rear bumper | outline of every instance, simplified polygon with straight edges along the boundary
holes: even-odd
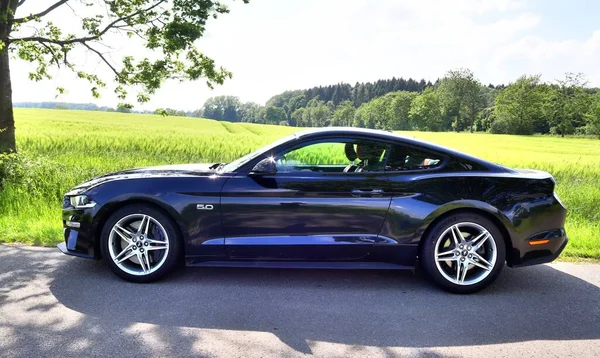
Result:
[[[529,246],[527,251],[523,252],[519,260],[508,265],[511,267],[521,267],[546,263],[554,261],[562,252],[568,243],[568,238],[566,235],[565,230],[561,228],[540,233],[533,236],[526,240],[526,245]],[[547,243],[539,245],[528,245],[531,241],[548,240]]]

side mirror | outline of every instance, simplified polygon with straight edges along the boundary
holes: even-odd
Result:
[[[271,157],[268,157],[258,162],[251,171],[250,174],[255,175],[264,175],[275,174],[277,171],[275,159]]]

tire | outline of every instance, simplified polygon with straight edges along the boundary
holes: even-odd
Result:
[[[506,253],[504,237],[499,229],[492,221],[481,215],[474,213],[456,213],[448,216],[437,222],[423,239],[419,255],[421,265],[427,277],[438,286],[445,290],[453,293],[464,294],[473,293],[483,289],[495,281],[505,264]]]
[[[172,271],[180,261],[181,253],[181,240],[179,232],[173,220],[161,211],[149,205],[133,204],[119,209],[110,216],[103,227],[101,235],[101,249],[105,262],[116,275],[128,281],[139,283],[156,281]]]

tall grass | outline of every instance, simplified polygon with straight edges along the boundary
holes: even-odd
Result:
[[[18,147],[23,156],[19,172],[6,182],[0,193],[0,242],[21,242],[52,245],[61,241],[60,205],[63,193],[79,183],[97,175],[126,168],[154,165],[199,162],[227,162],[297,130],[299,128],[241,123],[229,123],[203,119],[97,112],[27,109],[18,109],[16,113]],[[566,230],[572,241],[563,255],[600,259],[600,141],[593,139],[453,133],[404,132],[403,134],[427,140],[513,167],[541,169],[552,173],[557,180],[557,192],[569,210]]]

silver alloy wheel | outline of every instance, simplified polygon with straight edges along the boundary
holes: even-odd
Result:
[[[459,285],[472,285],[482,281],[490,274],[496,263],[497,257],[497,249],[495,240],[491,233],[480,225],[472,222],[462,222],[453,225],[446,229],[436,240],[434,253],[436,266],[440,274],[447,280],[452,283]]]
[[[157,270],[163,265],[167,258],[169,251],[169,247],[168,236],[163,226],[155,219],[149,215],[141,214],[131,214],[120,219],[111,229],[108,242],[109,246],[108,249],[112,260],[121,270],[129,274],[139,276],[149,275]]]

